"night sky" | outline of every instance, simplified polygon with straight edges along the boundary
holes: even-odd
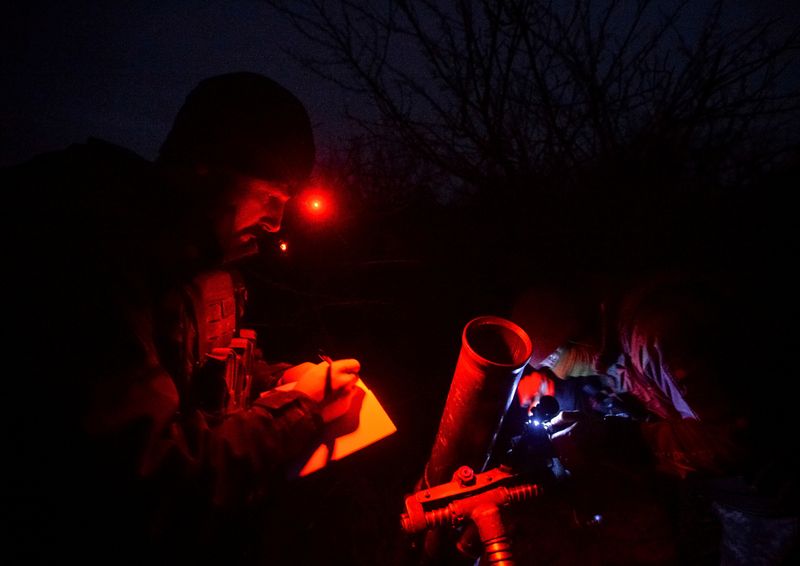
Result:
[[[302,40],[289,25],[264,4],[254,0],[192,2],[185,0],[170,0],[127,2],[51,2],[35,0],[6,8],[1,27],[3,87],[0,91],[0,166],[16,163],[43,151],[58,149],[93,136],[123,145],[152,160],[186,94],[203,78],[226,72],[244,70],[264,73],[286,86],[307,104],[320,145],[333,141],[346,123],[339,116],[344,98],[280,51],[282,46],[302,46]]]
[[[4,84],[0,92],[0,166],[16,163],[42,151],[58,149],[93,136],[124,145],[148,158],[153,158],[187,92],[201,79],[220,73],[241,70],[264,72],[296,93],[308,106],[321,148],[333,143],[348,126],[340,111],[345,106],[364,108],[281,52],[281,47],[291,46],[292,51],[305,52],[308,42],[290,27],[289,23],[259,0],[211,0],[197,3],[187,0],[156,0],[128,2],[114,2],[29,0],[6,6],[2,20],[0,72]],[[751,0],[735,5],[734,17],[740,21],[754,14],[787,15],[783,28],[800,19],[796,0]],[[692,2],[692,11],[705,2]]]

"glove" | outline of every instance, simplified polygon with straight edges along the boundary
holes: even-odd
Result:
[[[359,377],[360,363],[354,359],[345,359],[320,362],[316,364],[308,362],[292,367],[284,371],[281,383],[295,382],[294,390],[305,394],[320,405],[320,412],[323,422],[327,423],[347,413],[355,396],[357,388],[356,383]]]

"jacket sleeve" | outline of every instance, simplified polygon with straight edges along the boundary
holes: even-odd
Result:
[[[209,446],[208,464],[214,472],[213,503],[220,505],[257,498],[267,494],[270,488],[281,482],[288,466],[293,465],[313,448],[323,426],[322,420],[313,401],[302,393],[294,392],[272,391],[259,398],[250,409],[230,415],[215,429],[210,429],[206,441]]]
[[[265,496],[284,480],[287,468],[314,447],[322,426],[316,403],[300,392],[271,391],[255,401],[250,408],[220,418],[213,418],[202,411],[182,409],[178,389],[172,375],[160,364],[154,347],[145,337],[148,332],[139,332],[139,344],[143,349],[140,362],[129,365],[125,375],[112,375],[95,387],[83,428],[96,452],[97,460],[113,476],[136,483],[138,489],[159,489],[167,494],[173,489],[205,497],[218,507],[239,505]]]

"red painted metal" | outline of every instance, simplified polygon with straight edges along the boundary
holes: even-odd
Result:
[[[481,563],[499,566],[514,566],[512,542],[503,523],[499,508],[531,500],[542,494],[538,484],[525,483],[508,469],[496,468],[477,474],[465,465],[458,469],[449,483],[427,488],[408,496],[405,501],[406,512],[401,517],[401,524],[405,532],[410,534],[426,532],[426,550],[429,558],[433,558],[438,542],[435,529],[473,525],[474,530],[466,530],[467,538],[480,540],[480,553],[485,558]],[[467,557],[471,554],[459,546],[459,550]]]
[[[530,359],[532,351],[531,340],[520,326],[504,318],[493,316],[481,316],[467,323],[462,334],[462,345],[440,424],[422,482],[425,488],[449,481],[459,466],[467,466],[478,471],[483,471],[488,461],[495,438],[510,403],[523,370]]]

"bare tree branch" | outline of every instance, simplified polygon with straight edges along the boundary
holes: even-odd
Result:
[[[673,3],[669,9],[653,1],[595,3],[587,0],[566,3],[543,0],[459,0],[455,3],[433,0],[387,0],[378,4],[348,0],[267,0],[318,48],[299,59],[305,66],[343,88],[370,98],[376,114],[353,114],[370,141],[359,150],[390,148],[402,160],[439,171],[437,182],[471,187],[479,194],[516,197],[562,184],[578,171],[610,157],[634,162],[673,159],[672,175],[695,174],[700,171],[719,180],[730,177],[746,147],[753,161],[767,164],[788,144],[784,124],[796,124],[800,97],[798,86],[787,83],[799,45],[797,30],[777,38],[774,21],[766,20],[735,27],[727,21],[724,1],[711,4],[699,26],[686,27],[690,5],[686,0]]]

